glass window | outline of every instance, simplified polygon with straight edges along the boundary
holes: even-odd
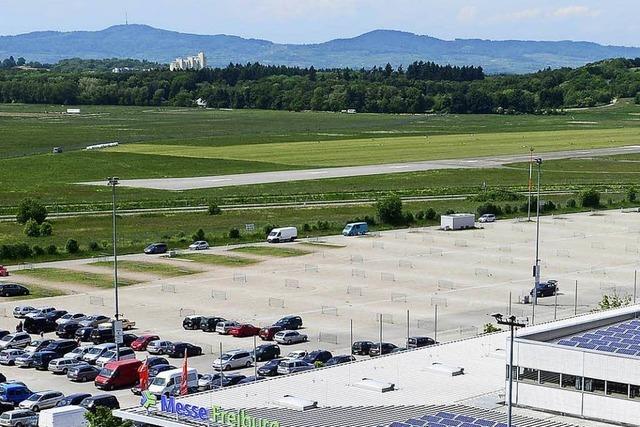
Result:
[[[615,397],[620,397],[624,398],[628,397],[629,392],[628,388],[628,384],[624,384],[616,382],[607,381],[607,387],[606,394]]]
[[[518,370],[518,381],[538,383],[538,370],[535,369],[525,368],[520,367]]]
[[[572,375],[568,374],[562,374],[562,382],[561,386],[564,388],[569,388],[577,390],[582,390],[582,377]]]
[[[513,366],[512,369],[513,369],[512,378],[515,380],[518,376],[518,368],[517,366]],[[509,365],[506,365],[505,368],[505,379],[508,380],[509,378]]]
[[[636,385],[631,385],[630,388],[630,393],[629,397],[633,399],[639,399],[640,397],[640,386]]]
[[[541,369],[540,374],[540,383],[543,384],[551,386],[559,386],[560,384],[560,373],[551,372],[547,371],[542,371]]]
[[[585,378],[584,381],[584,391],[593,393],[604,394],[605,388],[605,381],[603,380],[589,378]]]

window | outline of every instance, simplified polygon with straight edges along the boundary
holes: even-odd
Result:
[[[555,372],[543,371],[541,369],[540,374],[540,384],[544,384],[550,386],[559,386],[560,384],[560,374]]]
[[[633,399],[639,399],[640,397],[640,386],[636,385],[631,385],[630,388],[630,392],[629,397]]]
[[[518,381],[525,382],[539,383],[538,382],[538,370],[535,369],[525,368],[520,367],[518,370]]]
[[[582,390],[582,377],[572,375],[568,374],[562,374],[562,382],[561,384],[562,388],[568,388],[578,390]]]
[[[594,393],[600,394],[604,394],[605,388],[605,381],[603,380],[588,378],[584,378],[584,391]]]
[[[607,381],[607,385],[606,394],[613,396],[611,397],[625,398],[629,396],[628,384],[624,384],[616,382]]]

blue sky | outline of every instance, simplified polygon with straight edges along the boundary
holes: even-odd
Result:
[[[608,44],[640,46],[640,0],[475,0],[190,0],[0,0],[0,34],[6,35],[41,30],[96,30],[124,22],[126,11],[130,23],[141,23],[172,30],[204,34],[230,34],[290,43],[308,43],[325,41],[333,38],[350,37],[378,28],[403,30],[448,39],[463,38],[559,40],[585,40]]]

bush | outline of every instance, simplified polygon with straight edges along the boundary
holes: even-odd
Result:
[[[613,200],[612,198],[608,198],[607,200],[607,204],[608,206],[612,206],[613,204]]]
[[[626,197],[628,201],[633,203],[634,202],[637,200],[637,192],[635,188],[633,187],[631,187],[627,190]]]
[[[94,251],[99,251],[101,248],[100,244],[96,241],[91,241],[89,244],[89,248],[90,250],[96,252]]]
[[[205,240],[206,238],[205,232],[200,227],[192,237],[193,241]]]
[[[218,205],[217,203],[211,202],[208,206],[208,214],[211,215],[219,215],[222,213],[221,209]]]
[[[549,200],[545,202],[542,207],[541,206],[543,212],[553,211],[557,209],[555,203],[550,200]]]
[[[41,256],[45,254],[45,250],[41,247],[37,245],[34,245],[32,249],[33,254],[36,256]]]
[[[228,235],[230,239],[239,239],[240,237],[240,233],[239,229],[235,228],[231,228],[229,231]]]
[[[68,239],[66,243],[65,248],[67,252],[67,253],[74,254],[79,252],[79,246],[78,242],[74,239]]]
[[[29,237],[36,237],[40,236],[40,225],[33,219],[29,219],[25,224],[24,230],[24,234],[28,236]]]
[[[437,218],[437,214],[435,210],[432,208],[428,208],[425,212],[425,219],[428,220],[434,220]]]
[[[418,211],[415,216],[416,220],[420,221],[424,220],[425,216],[425,212],[423,211]]]
[[[600,193],[595,189],[591,189],[585,191],[580,194],[581,206],[588,208],[598,208],[600,205]]]
[[[483,332],[486,334],[497,332],[501,331],[502,329],[496,326],[491,323],[486,323],[483,328]]]
[[[414,213],[408,212],[405,215],[405,223],[408,224],[412,224],[415,222],[415,218],[413,214]]]
[[[52,230],[52,225],[50,222],[44,221],[40,226],[40,235],[43,236],[51,236],[52,234],[53,228]]]
[[[566,203],[567,208],[576,208],[577,204],[575,199],[568,199]]]
[[[507,204],[504,208],[504,213],[507,214],[511,214],[513,213],[513,209],[512,206]]]
[[[491,190],[487,191],[484,191],[471,198],[472,200],[477,201],[483,202],[492,201],[517,201],[522,200],[524,196],[518,193],[506,190]]]
[[[56,245],[50,244],[52,245],[47,246],[46,251],[47,254],[51,255],[55,255],[58,253],[58,249],[57,249]]]
[[[11,259],[28,258],[32,256],[33,252],[31,248],[25,243],[17,243],[19,244],[5,245],[0,245],[0,259]]]
[[[486,203],[477,207],[477,212],[478,216],[481,216],[485,214],[493,214],[497,216],[501,215],[502,213],[502,208],[498,205],[496,205],[492,203]]]
[[[126,421],[114,416],[111,411],[111,410],[105,407],[97,407],[95,411],[91,411],[86,413],[85,417],[89,423],[89,427],[133,427],[133,422],[126,420]]]
[[[325,231],[330,230],[331,226],[329,222],[327,221],[317,221],[317,229],[323,231]]]
[[[271,231],[275,228],[278,228],[278,226],[273,224],[268,224],[263,227],[263,231],[265,236],[268,236]]]
[[[395,195],[390,195],[383,198],[377,202],[376,206],[378,217],[383,223],[387,223],[393,225],[401,225],[405,218],[404,218],[402,210],[402,202],[399,196]]]
[[[302,228],[304,232],[310,232],[311,230],[311,226],[307,223],[305,223]]]
[[[444,213],[443,215],[450,215],[455,214],[455,210],[451,209],[447,209]]]
[[[46,207],[37,201],[33,199],[28,198],[23,200],[20,204],[18,208],[18,213],[16,219],[18,223],[24,224],[30,219],[35,221],[39,224],[44,222],[48,214]]]

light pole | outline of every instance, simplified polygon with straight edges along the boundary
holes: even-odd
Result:
[[[496,320],[499,325],[505,325],[510,327],[510,342],[508,380],[509,380],[508,389],[508,399],[507,426],[512,427],[512,400],[513,378],[513,353],[515,329],[517,327],[524,327],[525,325],[517,322],[516,317],[513,315],[509,316],[506,320],[503,320],[503,315],[498,313],[492,315]]]
[[[112,187],[112,229],[113,233],[112,237],[113,251],[114,283],[115,297],[115,312],[113,325],[116,348],[116,361],[119,361],[119,350],[120,340],[118,332],[119,310],[118,280],[117,269],[117,245],[116,238],[117,234],[116,221],[116,187],[119,182],[119,177],[108,177],[108,185]]]
[[[540,225],[540,183],[542,158],[536,158],[535,161],[537,165],[537,184],[536,217],[536,248],[535,259],[534,276],[535,278],[534,283],[535,283],[533,295],[533,305],[535,306],[537,303],[537,291],[539,286],[540,280],[540,270],[539,247]]]
[[[533,154],[533,147],[530,147],[530,156],[529,169],[528,190],[528,220],[530,223],[531,219],[531,206],[532,184],[532,176]]]

